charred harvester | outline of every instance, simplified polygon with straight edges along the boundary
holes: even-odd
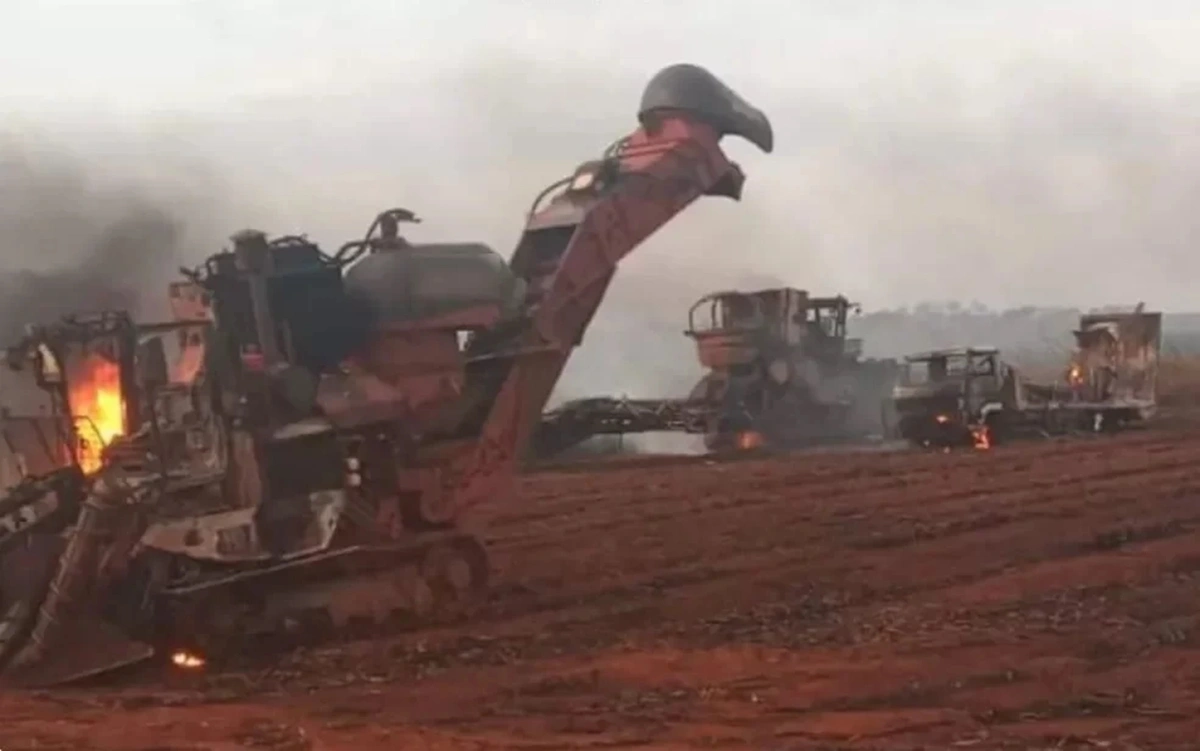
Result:
[[[708,371],[686,399],[664,400],[585,399],[566,403],[544,416],[536,445],[542,456],[556,453],[593,435],[672,431],[704,434],[708,450],[747,449],[759,447],[790,448],[862,439],[884,433],[883,413],[899,366],[893,361],[861,360],[861,340],[847,338],[847,318],[855,306],[844,297],[810,297],[807,292],[789,287],[751,292],[720,292],[703,297],[690,309],[687,336],[695,340],[699,362]]]
[[[1144,422],[1155,413],[1158,358],[1161,342],[1161,313],[1145,313],[1140,306],[1132,313],[1084,314],[1074,335],[1077,344],[1063,377],[1058,383],[1046,385],[1031,383],[993,347],[977,347],[935,351],[907,357],[900,380],[893,392],[896,434],[914,444],[933,447],[972,446],[982,449],[1013,438],[1072,433],[1109,431]]]
[[[21,523],[0,530],[0,664],[13,682],[49,684],[170,653],[183,665],[229,653],[256,637],[335,635],[352,627],[464,612],[482,589],[488,572],[485,550],[463,522],[469,508],[509,494],[520,458],[568,356],[581,339],[622,257],[701,195],[740,198],[744,175],[718,146],[723,135],[738,134],[769,153],[773,138],[769,121],[704,69],[679,64],[663,70],[647,85],[639,113],[640,129],[538,196],[509,264],[482,244],[409,244],[398,234],[398,222],[414,217],[400,210],[382,214],[365,237],[330,255],[301,236],[268,241],[260,232],[245,232],[175,289],[178,320],[158,326],[138,326],[121,313],[75,320],[35,332],[13,355],[35,371],[73,421],[74,461],[47,477],[27,479],[0,501]]]
[[[855,306],[842,296],[811,298],[805,290],[782,288],[749,293],[727,292],[708,296],[697,302],[689,313],[689,336],[695,340],[700,363],[709,370],[689,395],[689,402],[705,405],[707,416],[706,443],[710,449],[767,445],[781,447],[803,446],[864,438],[883,431],[881,415],[898,368],[893,361],[861,359],[862,341],[847,337],[847,318]]]

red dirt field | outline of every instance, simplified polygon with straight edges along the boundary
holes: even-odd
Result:
[[[725,463],[656,461],[529,475],[518,499],[489,511],[496,578],[493,597],[476,620],[460,627],[298,653],[276,668],[140,682],[120,687],[0,697],[0,748],[164,751],[450,749],[1100,749],[1200,749],[1200,432],[1157,430],[1116,437],[1029,444],[956,454],[876,453],[801,455]]]

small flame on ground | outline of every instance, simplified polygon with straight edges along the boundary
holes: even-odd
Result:
[[[979,426],[971,429],[974,448],[978,450],[986,450],[991,448],[991,440],[990,429],[986,426]]]
[[[113,439],[124,433],[124,405],[121,390],[119,364],[93,353],[76,365],[68,381],[68,395],[70,410],[76,422],[76,429],[80,437],[79,456],[80,465],[85,473],[92,474],[101,468],[101,452]]]
[[[755,431],[743,431],[738,434],[737,439],[737,443],[738,449],[743,451],[756,449],[762,446],[764,442],[763,436],[759,433]]]
[[[172,653],[172,663],[177,667],[192,670],[202,668],[206,663],[205,659],[201,656],[197,654],[182,650]]]

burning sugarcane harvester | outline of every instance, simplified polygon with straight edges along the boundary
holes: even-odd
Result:
[[[1074,332],[1075,346],[1061,380],[1052,384],[1032,383],[994,347],[967,347],[923,353],[907,357],[892,396],[896,435],[915,445],[929,447],[973,446],[982,449],[1012,439],[1084,432],[1109,432],[1146,423],[1156,412],[1158,363],[1161,346],[1162,313],[1144,311],[1141,303],[1132,312],[1085,314]]]
[[[0,513],[16,514],[17,524],[0,528],[0,675],[12,684],[49,686],[164,655],[183,667],[221,660],[265,639],[268,645],[366,632],[403,620],[423,622],[468,614],[487,585],[487,553],[467,519],[473,506],[507,497],[543,407],[574,347],[579,344],[622,258],[702,195],[740,199],[745,175],[721,150],[721,137],[737,134],[769,153],[774,139],[768,119],[701,67],[677,64],[659,72],[644,89],[637,130],[539,195],[509,262],[483,244],[416,244],[399,235],[399,223],[416,219],[403,209],[382,213],[364,236],[331,254],[299,235],[270,240],[261,232],[246,231],[172,289],[175,321],[141,325],[120,311],[72,318],[36,329],[11,351],[10,363],[33,374],[65,419],[69,449],[62,467],[21,481],[0,499]]]
[[[539,456],[550,456],[593,436],[649,432],[682,432],[703,435],[707,450],[717,452],[770,448],[783,449],[880,439],[887,425],[888,400],[899,366],[894,360],[862,359],[862,340],[847,337],[847,319],[856,306],[843,296],[817,297],[795,287],[748,291],[730,291],[708,294],[692,305],[685,334],[695,342],[698,360],[706,372],[686,399],[636,399],[592,398],[568,402],[545,414],[533,445]]]

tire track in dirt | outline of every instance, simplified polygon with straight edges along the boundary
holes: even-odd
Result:
[[[1020,522],[1022,516],[1060,517],[1080,513],[1079,509],[1068,506],[1055,508],[1056,497],[1046,493],[1060,486],[1068,493],[1101,494],[1126,483],[1129,475],[1139,473],[1138,460],[1125,455],[1134,468],[1109,466],[1098,472],[1089,472],[1085,467],[1072,475],[1056,475],[1053,479],[1040,482],[1030,490],[1013,484],[1010,497],[995,492],[979,502],[987,507],[989,516],[973,517],[975,510],[970,502],[977,500],[977,492],[952,492],[923,504],[922,508],[935,516],[936,521],[926,524],[917,516],[885,520],[885,525],[908,523],[917,528],[962,527],[964,531],[1002,523]],[[741,548],[733,547],[743,552],[789,545],[799,542],[812,547],[831,537],[828,527],[837,525],[819,515],[838,512],[839,508],[832,503],[797,514],[794,508],[788,513],[767,517],[753,514],[745,507],[753,503],[770,504],[770,499],[753,497],[749,502],[728,502],[722,505],[719,515],[710,514],[696,521],[710,530],[709,541],[713,530],[729,538],[747,538]],[[672,516],[664,513],[649,522],[644,517],[628,520],[631,531],[609,536],[620,542],[604,548],[608,568],[627,571],[638,549],[654,549],[656,556],[666,555],[673,546],[670,541],[675,522]],[[879,519],[879,508],[894,505],[878,502],[866,493],[851,493],[861,516],[868,509],[872,515],[864,526],[861,519],[855,528],[859,533],[874,526],[871,521]],[[574,555],[553,569],[561,582],[572,578],[568,569],[598,565],[594,561]],[[1192,461],[1196,450],[1186,450],[1181,456],[1161,459],[1161,463],[1143,469],[1165,469]],[[796,540],[787,538],[793,534],[789,529],[814,526],[827,527],[819,533],[823,539],[806,536]],[[568,551],[578,551],[566,530],[556,530],[554,539]],[[742,528],[744,519],[752,521],[756,518],[768,520],[766,525],[758,525],[759,532],[751,537]],[[960,515],[949,515],[946,501],[968,501]],[[529,549],[505,551],[510,556],[526,555],[543,565],[545,561]],[[1015,509],[1021,513],[1008,515],[996,510],[997,506]],[[1164,478],[1171,482],[1187,479],[1186,472]],[[870,548],[878,542],[862,541],[851,545]],[[914,542],[930,535],[914,533],[909,535]],[[692,550],[692,557],[704,554],[705,550]],[[875,488],[877,494],[887,494],[886,488]],[[726,517],[734,523],[726,525],[720,524]],[[616,527],[626,522],[619,519],[612,522]],[[782,530],[787,534],[781,538],[776,533]],[[708,549],[721,547],[713,543]],[[657,560],[660,566],[667,561]],[[878,529],[870,533],[878,536]]]
[[[666,478],[651,485],[652,493],[640,493],[638,503],[607,503],[596,495],[588,508],[560,518],[570,520],[552,528],[558,534],[598,532],[624,523],[630,518],[626,512],[634,514],[639,523],[667,520],[682,512],[701,513],[715,506],[744,511],[749,504],[771,504],[773,499],[748,497],[757,492],[778,490],[780,478],[763,477],[741,480],[714,473],[704,479],[712,479],[712,488],[698,501],[686,498],[672,498],[669,491],[653,490],[660,487],[668,488],[672,478]],[[823,506],[839,505],[860,513],[864,504],[879,507],[912,505],[907,498],[891,504],[872,504],[867,496],[884,491],[897,495],[896,491],[914,485],[929,488],[932,479],[927,470],[892,474],[880,468],[860,468],[851,471],[834,473],[819,483],[814,480],[802,486],[805,496],[819,496]],[[1027,458],[1004,457],[1008,462],[981,463],[965,471],[973,473],[963,476],[963,465],[946,465],[953,473],[941,478],[951,491],[932,492],[931,503],[947,493],[969,497],[979,492],[977,481],[987,478],[987,487],[996,490],[1024,487],[1032,482],[1061,482],[1063,478],[1032,480],[1023,473],[1028,471]],[[507,524],[497,525],[490,535],[496,544],[503,545],[539,538],[549,545],[554,541],[545,537],[550,528],[538,526],[535,531],[521,528],[514,532],[506,532]],[[1155,447],[1158,453],[1186,453],[1188,457],[1197,457],[1198,450],[1179,446],[1177,440]],[[1106,469],[1092,475],[1126,471],[1139,471],[1140,458],[1127,454],[1123,464],[1125,469]]]
[[[995,474],[1026,470],[1051,447],[1056,460],[1063,461],[1104,450],[1102,441],[1093,439],[1072,443],[1024,444],[1004,447],[988,452],[965,451],[948,454],[914,451],[886,455],[887,462],[874,462],[876,455],[850,454],[790,455],[767,460],[746,460],[733,463],[709,462],[681,470],[652,472],[656,480],[648,484],[653,488],[679,475],[689,478],[700,477],[717,480],[732,475],[745,482],[763,484],[776,489],[780,480],[806,487],[833,486],[860,479],[865,475],[881,477],[885,483],[928,480],[931,470],[945,469],[957,472],[976,470]],[[589,476],[578,473],[538,475],[525,479],[522,492],[524,498],[494,512],[490,523],[498,530],[562,517],[559,507],[566,506],[576,513],[641,507],[646,501],[640,494],[627,492],[647,487],[647,475],[652,469],[623,468]],[[1119,438],[1127,451],[1145,448],[1163,451],[1179,444],[1174,436],[1147,432]],[[601,477],[606,494],[595,493],[594,489]],[[787,467],[785,476],[780,477],[780,467]],[[590,494],[583,490],[587,487],[594,488]],[[585,498],[591,503],[580,503]]]
[[[1192,450],[1179,455],[1162,458],[1152,464],[1131,460],[1129,466],[1115,467],[1110,463],[1100,470],[1074,469],[1070,475],[1060,474],[1050,478],[1005,478],[1001,481],[989,480],[985,487],[957,489],[958,482],[950,484],[950,489],[925,493],[924,502],[940,512],[955,501],[975,501],[986,495],[986,504],[994,513],[996,504],[1006,505],[1006,495],[1022,495],[1086,481],[1091,488],[1109,480],[1123,482],[1125,478],[1151,470],[1170,470],[1200,458],[1200,452]],[[604,522],[593,522],[586,525],[564,525],[554,530],[554,539],[502,537],[497,546],[527,549],[528,544],[548,546],[561,542],[561,538],[570,535],[590,535],[628,525],[652,529],[660,524],[673,524],[681,514],[707,515],[706,522],[716,521],[714,514],[751,515],[755,506],[779,505],[774,497],[762,492],[762,487],[749,486],[754,489],[730,489],[729,494],[720,493],[720,487],[709,493],[703,502],[690,502],[686,507],[644,513],[632,518],[613,512],[602,517]],[[895,497],[895,489],[890,482],[862,487],[844,488],[837,492],[823,493],[818,507],[803,499],[779,519],[784,520],[796,519],[805,524],[836,525],[841,515],[863,517],[865,507],[875,513],[896,508],[911,508],[913,503],[876,501],[875,496],[885,494]],[[648,503],[648,507],[668,505]],[[833,522],[821,517],[834,517]]]

